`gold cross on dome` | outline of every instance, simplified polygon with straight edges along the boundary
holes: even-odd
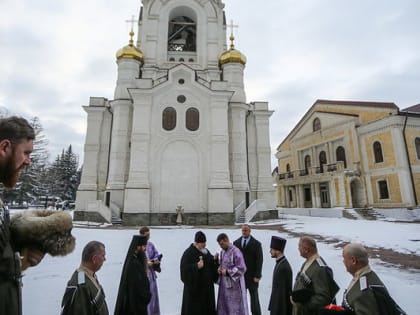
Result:
[[[233,20],[231,20],[230,24],[228,26],[231,30],[231,36],[233,36],[233,29],[235,28],[239,28],[239,27],[238,25],[234,25],[233,22]]]
[[[133,14],[130,20],[127,20],[124,22],[131,23],[131,31],[133,31],[133,27],[135,22],[137,22],[137,20],[135,20],[135,16]]]

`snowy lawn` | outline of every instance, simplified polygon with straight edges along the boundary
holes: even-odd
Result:
[[[70,256],[54,258],[46,256],[40,265],[26,271],[23,282],[24,315],[59,315],[61,299],[68,279],[74,270],[80,263],[81,252],[85,244],[91,240],[98,240],[106,244],[107,259],[97,275],[104,288],[111,315],[113,313],[122,265],[132,235],[138,233],[137,229],[74,228],[73,233],[77,240],[76,250]],[[381,221],[357,221],[339,218],[318,218],[286,215],[283,220],[257,223],[260,228],[265,224],[281,223],[286,225],[287,229],[303,233],[317,234],[346,241],[357,241],[369,246],[389,248],[406,253],[413,253],[420,256],[420,224],[393,223]],[[182,226],[183,227],[151,227],[151,239],[163,255],[162,272],[158,276],[158,282],[162,315],[171,315],[180,314],[183,287],[179,274],[179,263],[182,253],[190,244],[198,228]],[[385,283],[396,300],[409,315],[419,314],[416,301],[420,287],[420,270],[409,271],[401,270],[394,266],[386,266],[375,260],[371,260],[371,265]],[[264,314],[270,314],[267,310],[271,287],[271,279],[274,262],[269,253],[270,235],[278,235],[288,239],[285,252],[293,269],[295,275],[303,262],[297,250],[298,239],[283,233],[277,233],[271,230],[254,229],[251,234],[263,243],[264,256],[263,277],[260,283],[260,301]],[[336,298],[341,301],[343,291],[352,278],[346,271],[342,262],[341,249],[334,248],[333,244],[318,243],[319,252],[333,269],[336,280],[341,288]],[[207,236],[207,247],[213,253],[220,250],[215,239],[219,233],[226,232],[233,242],[240,234],[240,227],[232,229],[218,229],[202,228]]]

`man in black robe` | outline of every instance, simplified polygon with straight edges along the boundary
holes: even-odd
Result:
[[[284,249],[286,244],[286,240],[280,237],[272,236],[270,247],[271,256],[276,259],[276,264],[273,271],[272,288],[269,305],[270,315],[292,315],[292,306],[290,298],[293,280],[291,267],[288,261],[284,255]]]
[[[128,250],[122,272],[114,314],[117,315],[147,315],[147,306],[150,301],[151,297],[149,281],[147,275],[147,262],[145,252],[146,251],[147,237],[143,235],[134,235]]]
[[[213,257],[211,253],[205,248],[206,244],[206,237],[203,232],[199,231],[195,234],[194,242],[184,251],[180,264],[180,269],[181,279],[184,284],[181,315],[216,315],[214,284],[218,277],[217,269],[218,265],[218,261],[217,254]]]

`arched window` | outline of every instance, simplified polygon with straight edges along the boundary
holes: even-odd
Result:
[[[344,168],[346,168],[347,167],[346,162],[345,149],[341,146],[339,146],[336,150],[336,159],[337,163],[339,161],[343,161],[344,163]]]
[[[186,122],[186,128],[191,131],[196,131],[199,127],[199,112],[196,108],[190,107],[186,112],[186,119],[185,124]]]
[[[375,143],[374,141],[373,147],[375,163],[379,163],[383,162],[383,155],[381,146],[380,142],[376,141]]]
[[[170,20],[168,28],[168,51],[183,51],[196,52],[196,22],[189,17],[185,16],[177,16]]]
[[[305,158],[305,173],[307,174],[309,173],[309,169],[311,166],[311,159],[309,155],[306,155]]]
[[[290,170],[290,165],[288,162],[286,165],[286,172],[288,172],[289,174]]]
[[[324,171],[324,165],[327,164],[327,159],[325,151],[321,151],[319,155],[319,160],[320,170],[322,174]]]
[[[319,118],[315,118],[313,121],[313,130],[314,132],[320,130],[321,128],[321,123]]]
[[[417,159],[420,159],[420,138],[418,137],[416,137],[415,142],[415,146],[417,155]]]
[[[162,128],[168,131],[173,130],[176,126],[177,115],[176,110],[172,107],[168,107],[164,109],[162,115]]]

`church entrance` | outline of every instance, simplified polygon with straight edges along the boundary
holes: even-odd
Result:
[[[161,155],[161,162],[156,164],[155,168],[158,174],[159,179],[155,184],[156,189],[153,189],[153,203],[155,212],[168,213],[175,212],[176,207],[181,205],[185,212],[197,212],[201,210],[201,199],[202,193],[200,190],[203,186],[201,182],[200,170],[200,163],[196,149],[188,142],[183,141],[177,141],[167,144]]]

